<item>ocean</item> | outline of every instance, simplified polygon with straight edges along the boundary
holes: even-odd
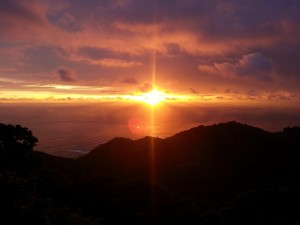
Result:
[[[234,106],[230,105],[224,106],[205,104],[200,105],[187,103],[183,104],[164,104],[153,107],[145,104],[128,102],[127,101],[118,103],[114,102],[91,103],[0,103],[0,123],[13,124],[19,124],[30,129],[39,140],[35,150],[42,151],[54,155],[66,157],[77,157],[87,153],[95,147],[116,137],[124,137],[133,139],[137,139],[147,136],[151,136],[163,138],[173,135],[181,131],[186,130],[201,125],[207,125],[234,120],[240,122],[245,123],[271,131],[278,131],[288,126],[300,126],[300,115],[298,110],[293,109],[279,108],[271,109],[264,107]]]

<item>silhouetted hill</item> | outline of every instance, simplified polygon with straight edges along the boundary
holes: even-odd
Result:
[[[153,165],[156,174],[157,182],[161,182],[173,185],[180,186],[185,185],[189,183],[193,186],[202,186],[196,188],[211,190],[211,186],[215,183],[224,182],[241,177],[238,182],[241,186],[244,180],[243,176],[248,175],[257,179],[267,173],[280,151],[279,146],[283,145],[280,141],[279,135],[274,134],[246,125],[234,122],[220,124],[209,126],[200,126],[180,133],[165,139],[161,139],[148,137],[135,141],[127,139],[118,138],[96,148],[87,155],[77,160],[81,165],[82,170],[87,172],[85,176],[92,176],[107,175],[123,181],[140,180],[150,180],[151,172]],[[253,173],[259,171],[260,175]],[[249,179],[246,182],[248,186]]]
[[[165,139],[160,139],[148,137],[135,141],[127,139],[118,138],[96,148],[87,155],[77,160],[80,164],[81,171],[85,171],[84,176],[94,177],[101,176],[109,176],[122,182],[142,181],[146,182],[150,180],[154,173],[156,185],[162,185],[175,190],[177,194],[193,200],[201,210],[216,209],[230,203],[236,197],[259,186],[266,185],[281,185],[291,181],[297,181],[299,173],[299,167],[297,162],[300,158],[299,151],[299,134],[297,128],[287,128],[281,133],[271,133],[255,127],[235,122],[230,122],[209,126],[200,126],[177,134]]]
[[[282,132],[272,133],[248,125],[235,122],[228,122],[209,126],[199,126],[164,139],[147,137],[135,141],[124,138],[116,138],[99,146],[86,155],[75,160],[56,157],[34,151],[23,154],[14,151],[10,154],[0,152],[0,191],[1,195],[0,214],[3,218],[4,224],[19,224],[24,221],[33,224],[183,224],[220,225],[231,224],[235,225],[246,224],[295,224],[300,222],[300,206],[296,203],[300,202],[300,127],[285,128]]]

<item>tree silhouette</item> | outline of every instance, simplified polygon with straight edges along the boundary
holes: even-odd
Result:
[[[0,123],[0,150],[1,152],[6,151],[31,151],[38,141],[38,140],[32,133],[28,128],[23,127],[19,125],[14,125],[8,124],[8,125]]]

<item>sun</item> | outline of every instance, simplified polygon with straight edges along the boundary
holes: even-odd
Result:
[[[143,100],[144,102],[153,106],[156,105],[164,100],[165,100],[164,94],[156,89],[153,89],[152,91],[143,95]]]

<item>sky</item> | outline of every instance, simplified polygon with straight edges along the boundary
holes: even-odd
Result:
[[[125,99],[129,96],[137,96],[147,92],[155,86],[171,100],[180,99],[175,96],[188,96],[184,99],[207,101],[256,102],[271,102],[275,104],[300,104],[300,0],[294,0],[165,0],[84,0],[0,0],[0,101],[20,100],[83,99],[96,98],[111,99]]]

